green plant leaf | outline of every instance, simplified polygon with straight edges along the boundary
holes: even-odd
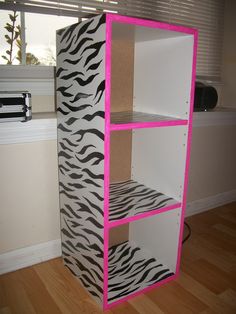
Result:
[[[13,16],[12,14],[9,14],[9,17],[12,22],[15,22],[17,17],[19,16],[17,15]]]
[[[9,55],[11,55],[11,52],[8,50],[6,50],[6,53]]]
[[[19,36],[20,35],[19,32],[15,32],[14,40],[16,40]]]
[[[6,41],[10,46],[12,42],[12,39],[7,35],[5,35]]]
[[[13,27],[11,25],[7,25],[4,27],[8,32],[12,33],[13,31]]]

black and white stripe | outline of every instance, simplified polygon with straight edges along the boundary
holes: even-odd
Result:
[[[144,185],[137,182],[133,180],[128,180],[123,182],[113,183],[110,184],[109,220],[112,221],[133,216],[154,210],[159,209],[166,206],[172,205],[178,202],[172,198],[167,196],[164,194],[149,188]]]
[[[114,246],[109,249],[109,273],[108,296],[108,302],[111,303],[116,301],[126,296],[150,286],[175,274],[160,261],[150,256],[148,251],[140,249],[134,242],[124,242],[124,243]]]
[[[58,136],[59,181],[60,195],[62,247],[64,262],[74,274],[78,276],[87,289],[99,302],[103,301],[103,231],[104,163],[104,101],[105,79],[105,14],[81,23],[70,26],[57,32],[57,72]]]

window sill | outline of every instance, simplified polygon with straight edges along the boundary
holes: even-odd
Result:
[[[0,144],[6,144],[25,143],[38,141],[51,140],[56,140],[57,136],[57,128],[56,113],[34,113],[31,121],[25,123],[17,122],[4,123],[0,123]],[[194,112],[193,117],[193,127],[224,126],[232,125],[236,125],[236,109],[230,108],[220,108],[210,112]]]
[[[55,140],[57,137],[57,130],[56,113],[35,113],[30,121],[24,123],[20,122],[14,122],[0,123],[0,144],[8,144],[25,143],[38,141],[51,140]]]
[[[53,66],[33,65],[0,65],[0,79],[23,79],[27,80],[36,79],[54,79],[55,73],[55,67]]]
[[[221,126],[236,125],[236,108],[229,108],[219,107],[211,111],[201,112],[194,112],[193,115],[193,127],[200,127],[217,126]]]

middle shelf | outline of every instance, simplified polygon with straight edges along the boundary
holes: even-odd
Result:
[[[133,180],[129,180],[110,184],[109,209],[109,222],[117,222],[117,224],[121,224],[127,222],[128,219],[132,217],[140,218],[154,214],[162,210],[168,210],[176,208],[182,205],[174,199],[160,192],[150,188],[144,185]]]
[[[184,119],[177,118],[172,116],[167,116],[149,113],[144,112],[132,111],[124,111],[120,112],[117,112],[111,113],[111,124],[110,129],[113,130],[122,130],[135,128],[154,127],[172,126],[183,125],[187,125],[188,121]]]

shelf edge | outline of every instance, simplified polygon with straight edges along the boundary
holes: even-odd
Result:
[[[182,204],[183,203],[179,202],[178,203],[167,206],[157,209],[152,210],[144,213],[129,217],[127,217],[117,220],[113,221],[109,221],[108,226],[109,229],[121,225],[134,221],[138,220],[152,216],[168,211],[173,210],[182,206]]]
[[[110,131],[126,130],[138,128],[151,128],[160,127],[175,126],[186,125],[188,124],[188,120],[169,120],[165,121],[149,122],[140,122],[121,124],[117,124],[111,123],[110,126]]]

